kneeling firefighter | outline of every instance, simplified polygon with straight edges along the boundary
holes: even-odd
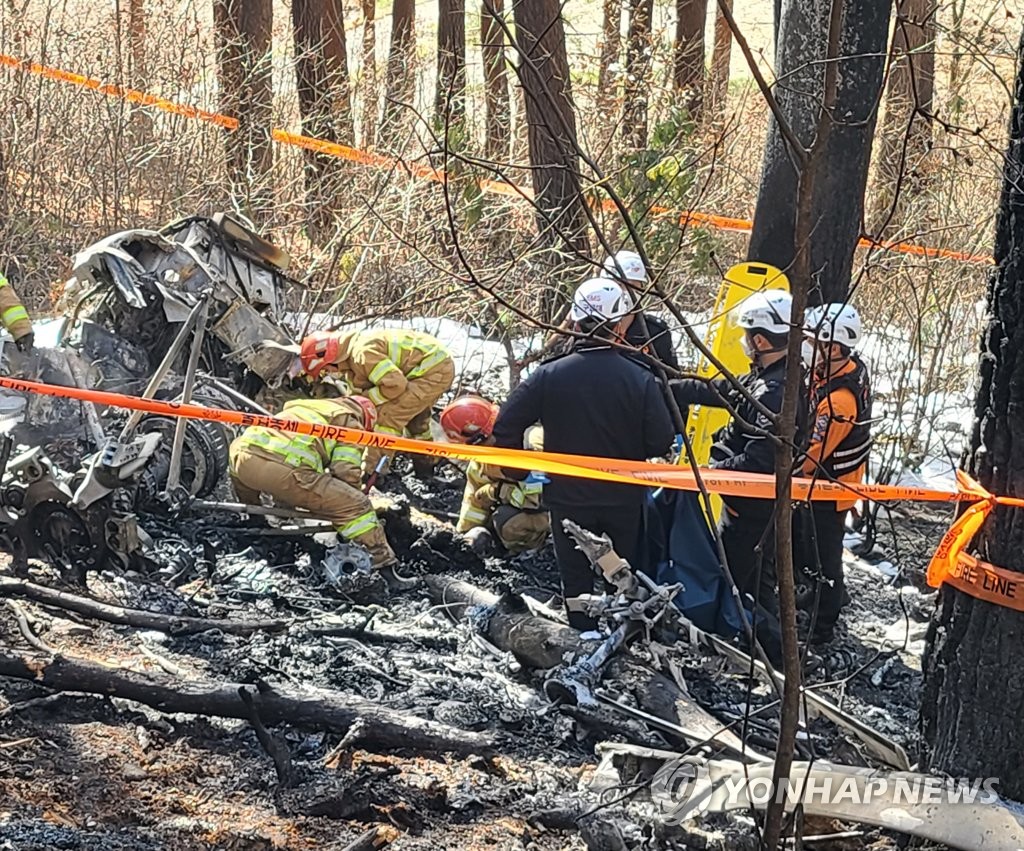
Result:
[[[393,572],[397,561],[369,499],[359,488],[362,448],[333,439],[257,426],[246,429],[229,447],[230,473],[237,496],[243,503],[258,504],[261,492],[286,505],[305,509],[332,522],[341,536],[366,548],[370,554],[373,566],[382,570],[389,585],[402,582]],[[376,407],[370,399],[361,395],[334,399],[294,400],[286,403],[279,417],[308,423],[372,431],[377,417]]]
[[[508,552],[513,554],[540,548],[550,532],[550,516],[542,507],[543,480],[534,473],[523,481],[514,481],[507,478],[500,467],[472,461],[467,468],[467,480],[456,530],[465,534],[476,552],[484,552],[493,533]],[[490,443],[498,411],[498,406],[478,396],[468,395],[455,400],[440,414],[440,423],[448,438],[455,443],[477,444]],[[524,440],[525,448],[541,451],[543,447],[543,432],[539,426],[527,431]]]
[[[344,332],[319,332],[306,337],[301,345],[300,356],[303,370],[315,380],[326,370],[339,373],[357,392],[365,394],[378,408],[377,432],[399,436],[405,433],[414,439],[431,440],[430,421],[432,407],[451,386],[455,375],[454,363],[449,353],[436,338],[421,332],[399,329],[382,329]],[[363,462],[367,475],[375,471],[382,454],[390,458],[392,454],[372,447],[367,448]],[[432,462],[425,457],[417,461],[417,472],[432,468]]]

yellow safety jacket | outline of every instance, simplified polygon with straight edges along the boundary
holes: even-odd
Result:
[[[359,486],[363,448],[335,440],[258,426],[248,427],[238,440],[249,449],[257,449],[283,459],[293,466],[309,467],[321,473],[329,470],[332,475],[355,487]],[[343,399],[300,399],[287,402],[278,417],[305,422],[361,429],[363,425],[363,410],[354,402]]]
[[[500,468],[474,461],[468,465],[466,476],[467,480],[456,531],[465,532],[477,526],[487,526],[495,509],[503,504],[521,510],[540,511],[543,488],[543,484],[511,481],[502,477]]]
[[[0,274],[0,322],[13,339],[17,340],[32,332],[32,324],[28,313],[16,292],[4,275]]]
[[[427,334],[410,330],[392,329],[338,333],[339,352],[333,364],[358,392],[364,393],[378,406],[397,398],[404,393],[410,380],[415,380],[451,358],[449,353],[437,339]]]

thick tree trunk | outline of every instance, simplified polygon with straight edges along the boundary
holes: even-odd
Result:
[[[525,100],[530,159],[539,231],[544,244],[548,246],[550,277],[556,284],[555,289],[544,289],[539,296],[538,313],[547,320],[554,318],[565,298],[572,276],[568,266],[588,256],[587,223],[580,183],[576,127],[561,7],[558,0],[519,0],[514,7],[516,29],[514,46],[519,56],[518,74]],[[566,275],[559,282],[559,272]]]
[[[511,107],[506,69],[504,32],[499,22],[504,13],[504,0],[482,0],[480,6],[481,40],[485,93],[485,129],[486,133],[485,156],[494,163],[508,159],[511,129]]]
[[[378,112],[375,11],[376,5],[375,0],[361,0],[361,9],[363,18],[361,48],[361,68],[360,81],[362,108],[361,119],[361,139],[363,148],[370,148],[375,144]]]
[[[393,0],[392,11],[392,27],[385,85],[385,99],[378,137],[386,147],[396,150],[401,144],[401,132],[407,107],[414,97],[416,86],[415,51],[415,0]]]
[[[728,98],[728,89],[730,74],[732,35],[727,21],[720,8],[716,2],[716,12],[714,30],[714,40],[711,64],[710,79],[708,98],[715,113],[724,113]],[[732,9],[733,0],[725,0],[728,7]]]
[[[615,103],[617,83],[612,67],[618,63],[621,47],[621,30],[623,5],[622,0],[604,0],[603,8],[602,38],[600,47],[597,101],[599,114],[604,115],[610,114]]]
[[[693,118],[699,120],[704,98],[705,72],[705,25],[707,14],[707,0],[676,0],[676,27],[673,60],[673,87],[675,92],[684,94],[689,109]]]
[[[260,226],[270,217],[273,201],[273,151],[271,133],[273,97],[271,63],[272,0],[214,0],[214,16],[217,46],[220,93],[220,111],[239,120],[238,130],[226,136],[227,171],[232,193],[241,209]]]
[[[898,0],[883,123],[876,145],[875,160],[877,164],[872,204],[871,232],[880,238],[903,225],[908,199],[923,189],[923,180],[919,169],[931,143],[931,114],[934,86],[936,0]]]
[[[626,145],[635,150],[646,148],[648,135],[648,95],[650,88],[649,74],[651,66],[652,40],[651,33],[654,5],[653,0],[628,0],[629,21],[627,41],[622,130],[622,135]]]
[[[440,133],[447,123],[451,126],[463,124],[465,116],[466,70],[465,0],[438,0],[437,64],[435,103],[435,123]]]
[[[1018,659],[1024,625],[1024,613],[979,600],[945,584],[940,592],[940,600],[929,632],[921,717],[928,769],[956,776],[999,777],[999,794],[1018,801],[1024,800],[1024,741],[1019,734],[1024,696],[1024,670]],[[995,262],[988,293],[989,322],[982,336],[980,375],[968,469],[985,487],[998,494],[1024,498],[1024,461],[1021,436],[1024,401],[1024,212],[1024,33],[1018,49],[1017,76],[1003,186],[996,223]],[[982,559],[1024,575],[1024,509],[997,507],[974,539],[973,549]]]
[[[811,303],[842,301],[848,290],[855,248],[862,231],[863,206],[870,152],[883,73],[892,0],[836,0],[843,3],[838,74],[839,84],[831,131],[814,188],[810,258],[815,285],[811,293]],[[825,71],[824,60],[831,0],[783,0],[776,64],[776,96],[785,118],[805,148],[812,143],[821,110]],[[775,119],[771,119],[748,257],[787,270],[794,261],[798,176]]]
[[[348,89],[347,56],[340,5],[333,0],[292,0],[292,10],[297,94],[304,135],[330,142],[352,142],[352,122]],[[312,151],[305,151],[306,216],[310,238],[320,244],[329,232],[329,226],[339,202],[341,162],[338,158]]]
[[[373,746],[391,749],[409,749],[433,753],[455,752],[462,754],[493,752],[493,741],[484,734],[466,731],[392,710],[354,695],[318,689],[280,690],[259,682],[256,687],[248,684],[171,680],[62,656],[47,658],[34,654],[0,652],[0,676],[24,679],[54,690],[82,692],[132,700],[167,713],[186,713],[248,720],[252,716],[240,692],[248,691],[258,709],[260,720],[269,725],[284,723],[303,728],[345,733],[358,725],[359,739],[364,747]]]

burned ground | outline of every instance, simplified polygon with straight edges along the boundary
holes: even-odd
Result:
[[[752,823],[747,817],[707,819],[699,828],[666,829],[654,820],[640,783],[596,796],[583,783],[594,772],[596,742],[617,739],[677,748],[673,741],[621,716],[600,714],[580,721],[547,701],[533,677],[418,589],[391,596],[374,583],[346,594],[322,581],[317,546],[301,539],[241,535],[231,517],[207,516],[178,519],[166,526],[164,573],[92,576],[89,592],[100,599],[155,611],[231,618],[280,617],[296,621],[285,631],[242,636],[213,631],[181,637],[106,624],[25,602],[0,610],[0,633],[7,648],[29,648],[15,615],[18,608],[40,640],[60,653],[120,669],[152,672],[173,683],[196,679],[336,690],[493,739],[492,751],[459,757],[381,748],[321,730],[280,723],[270,732],[290,753],[291,786],[282,789],[273,764],[247,720],[165,714],[119,698],[52,692],[32,682],[0,678],[0,847],[16,849],[350,848],[377,847],[391,840],[394,848],[756,848]],[[852,713],[915,752],[921,637],[931,600],[902,578],[887,585],[893,547],[882,534],[880,568],[856,558],[848,566],[851,599],[843,631],[810,676]],[[558,587],[551,550],[511,559],[480,559],[459,542],[446,515],[456,509],[462,490],[457,476],[444,473],[429,486],[410,477],[390,481],[389,527],[407,572],[447,574],[491,590],[507,587],[547,601]],[[696,701],[724,724],[746,722],[751,746],[770,752],[776,724],[771,690],[725,668],[721,659],[677,647],[670,654]],[[803,745],[816,756],[850,764],[869,764],[860,748],[829,722],[816,718]],[[895,837],[863,828],[858,838],[831,841],[817,847],[891,847]],[[923,559],[903,533],[902,565],[909,575],[920,571]],[[33,566],[36,582],[57,584],[45,567]],[[631,699],[628,682],[605,685]],[[821,824],[813,832],[832,833],[850,826]],[[377,846],[363,835],[378,827]]]

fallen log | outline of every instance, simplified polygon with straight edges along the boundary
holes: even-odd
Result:
[[[572,628],[532,614],[520,597],[511,594],[499,597],[469,583],[435,575],[425,575],[423,579],[432,598],[453,618],[462,619],[472,607],[486,607],[488,611],[484,636],[499,648],[511,653],[526,667],[543,670],[562,665],[581,649],[579,633]],[[706,740],[748,757],[763,758],[744,745],[736,735],[723,729],[724,725],[700,707],[669,678],[651,668],[629,653],[624,651],[609,662],[608,673],[610,677],[636,684],[636,699],[644,711],[694,735],[679,736],[691,744]]]
[[[371,748],[407,749],[425,753],[488,754],[494,750],[494,741],[488,736],[402,713],[346,693],[316,689],[280,690],[262,682],[255,685],[195,680],[172,680],[120,669],[105,667],[88,661],[60,655],[49,657],[38,654],[0,653],[0,675],[31,681],[57,691],[83,692],[132,700],[164,712],[215,716],[249,720],[252,714],[240,695],[240,690],[258,691],[259,715],[265,724],[287,723],[297,727],[345,734],[358,722],[361,731],[360,742]]]
[[[39,604],[62,609],[104,622],[163,632],[173,635],[189,635],[212,630],[218,630],[224,633],[245,636],[258,632],[278,632],[286,629],[295,622],[285,619],[239,620],[170,615],[138,609],[127,608],[39,585],[23,580],[0,577],[0,597],[25,599]]]

